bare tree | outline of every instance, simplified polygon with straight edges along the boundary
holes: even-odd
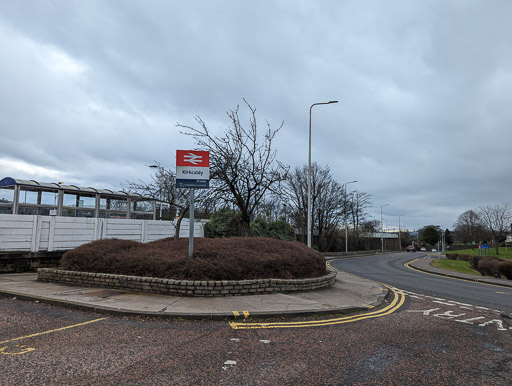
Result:
[[[346,203],[347,207],[347,212],[350,216],[355,236],[355,242],[357,246],[359,242],[359,234],[360,224],[365,221],[367,214],[368,216],[367,210],[371,205],[371,194],[363,192],[356,190],[351,192],[347,199]]]
[[[505,240],[509,225],[512,220],[511,203],[506,203],[504,204],[497,204],[493,206],[486,206],[478,208],[478,213],[483,222],[491,233],[495,242],[496,254],[497,256],[499,253],[499,243]]]
[[[278,129],[272,129],[268,121],[262,136],[257,129],[256,110],[244,99],[245,104],[249,110],[249,125],[245,126],[241,121],[239,115],[239,106],[227,112],[231,125],[225,132],[223,136],[214,135],[206,124],[198,115],[195,119],[199,127],[186,126],[178,123],[176,126],[186,130],[184,134],[192,136],[199,148],[210,152],[211,185],[226,202],[234,203],[240,211],[245,235],[248,236],[250,231],[250,223],[258,207],[268,192],[279,189],[280,182],[286,178],[288,167],[279,162],[276,158],[276,151],[271,148],[275,136],[282,127],[283,122]]]
[[[179,236],[182,220],[187,214],[190,207],[190,203],[189,199],[190,193],[190,189],[176,188],[176,179],[175,172],[162,166],[159,162],[156,162],[155,172],[152,176],[151,182],[147,183],[143,181],[133,182],[127,182],[123,187],[127,188],[131,191],[135,191],[159,201],[161,206],[165,202],[168,206],[169,212],[167,216],[168,220],[173,220],[175,212],[177,218],[174,238],[177,239]],[[198,205],[199,210],[207,211],[212,201],[207,190],[202,189],[198,191],[195,201]]]
[[[338,226],[343,221],[343,212],[345,205],[345,193],[342,186],[332,176],[328,166],[322,167],[313,162],[311,169],[311,195],[312,221],[313,231],[317,233],[317,238],[320,249],[325,250],[327,248],[333,235],[336,231]],[[306,165],[301,168],[297,168],[291,173],[289,173],[284,194],[285,200],[292,209],[295,226],[299,229],[303,239],[307,232],[307,183],[308,169]]]
[[[471,243],[472,249],[474,249],[474,243],[480,241],[484,230],[484,225],[478,213],[473,210],[468,210],[461,214],[453,226],[455,235],[458,240],[464,243]]]

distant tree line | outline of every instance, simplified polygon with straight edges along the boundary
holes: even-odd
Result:
[[[454,235],[456,240],[463,243],[470,244],[474,248],[476,244],[483,242],[493,242],[495,248],[496,255],[500,254],[498,248],[506,239],[507,234],[512,230],[512,206],[510,202],[507,203],[483,206],[475,210],[470,210],[466,211],[460,215],[454,225]]]

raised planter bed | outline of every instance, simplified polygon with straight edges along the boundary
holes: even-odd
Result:
[[[324,276],[315,278],[295,279],[268,279],[246,280],[198,281],[166,279],[162,278],[95,273],[71,271],[48,268],[39,268],[38,273],[38,281],[52,282],[91,287],[112,288],[131,291],[143,292],[179,296],[208,297],[231,296],[265,294],[312,290],[330,287],[335,283],[337,273],[331,272]]]

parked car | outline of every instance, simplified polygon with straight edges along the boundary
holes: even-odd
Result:
[[[436,252],[438,251],[434,248],[430,251],[435,252]]]
[[[421,250],[422,251],[426,251],[427,249],[425,247],[421,247],[420,251]]]
[[[410,251],[414,252],[416,251],[415,247],[411,245],[407,246],[406,251],[408,252],[412,252]]]

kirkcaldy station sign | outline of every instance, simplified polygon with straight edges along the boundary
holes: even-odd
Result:
[[[176,186],[179,188],[209,188],[209,151],[180,150],[176,150]]]

